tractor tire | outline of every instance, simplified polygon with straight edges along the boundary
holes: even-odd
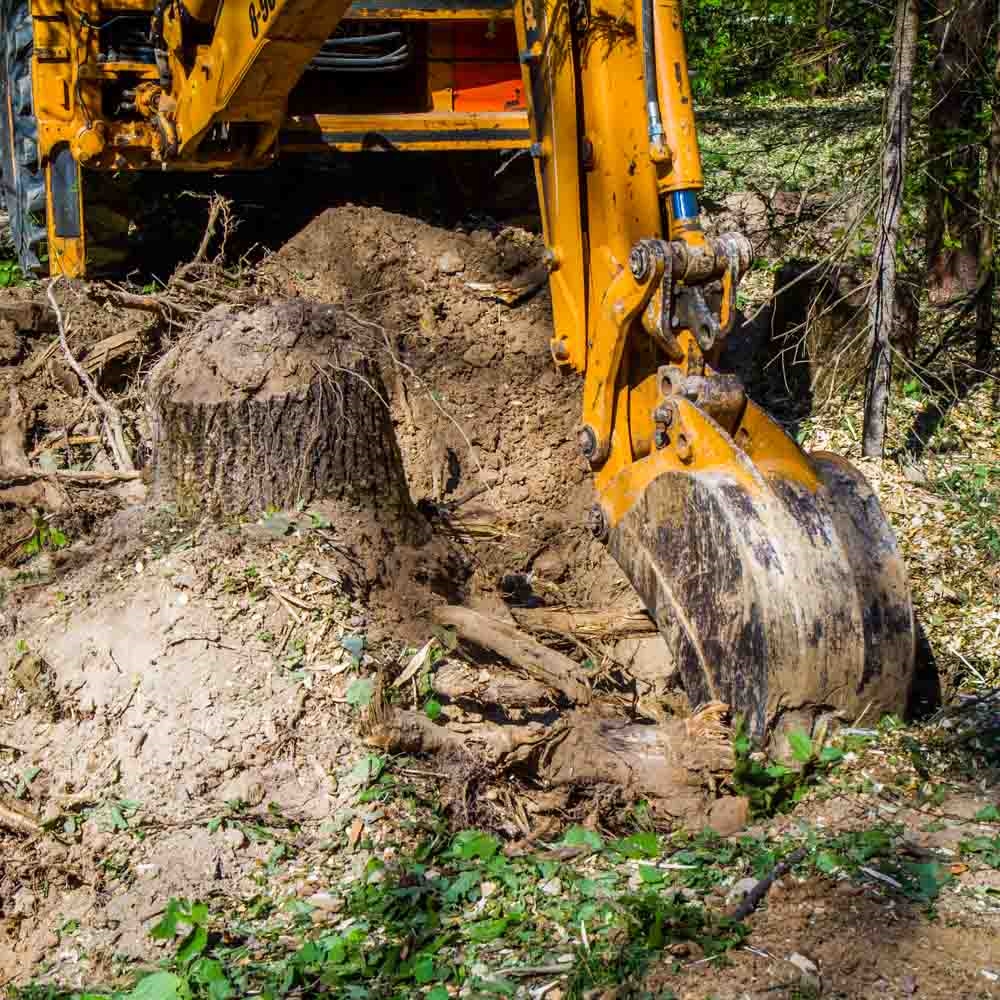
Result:
[[[32,77],[33,29],[29,0],[0,0],[0,180],[10,224],[12,240],[19,265],[26,276],[42,273],[46,239],[45,218],[46,197],[44,173],[39,161],[36,120],[33,111]]]

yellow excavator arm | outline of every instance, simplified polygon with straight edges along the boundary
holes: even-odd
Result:
[[[841,458],[806,453],[752,401],[723,363],[723,346],[738,322],[736,289],[753,256],[747,238],[737,233],[707,236],[700,223],[701,170],[679,0],[516,0],[410,0],[392,7],[384,0],[159,0],[116,0],[113,13],[96,0],[31,0],[34,97],[40,167],[46,178],[49,253],[52,270],[81,274],[86,260],[80,164],[96,169],[222,169],[265,165],[283,150],[309,148],[308,139],[337,148],[529,148],[534,161],[554,312],[553,360],[584,378],[579,449],[592,468],[597,496],[589,524],[626,573],[659,626],[693,704],[723,700],[744,716],[755,736],[771,737],[789,725],[809,727],[819,716],[902,711],[914,666],[914,624],[906,574],[890,529],[864,479]],[[146,45],[109,51],[116,16],[142,24]],[[359,74],[388,68],[405,81],[379,104]],[[9,27],[24,28],[10,12],[28,0],[0,0]],[[111,83],[120,110],[109,114]],[[463,35],[468,23],[491,29]]]

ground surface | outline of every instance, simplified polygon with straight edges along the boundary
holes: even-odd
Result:
[[[389,202],[404,214],[363,205],[340,205],[276,242],[254,278],[269,294],[301,294],[337,303],[374,326],[412,492],[466,566],[451,581],[417,573],[404,595],[357,569],[365,556],[365,529],[321,508],[234,525],[181,521],[171,509],[141,507],[141,485],[104,490],[59,520],[69,545],[27,556],[36,526],[23,514],[3,522],[8,561],[0,620],[0,984],[40,997],[53,990],[130,990],[138,975],[161,971],[133,992],[146,998],[226,996],[1000,997],[1000,798],[991,692],[1000,675],[1000,415],[994,381],[942,394],[915,370],[892,405],[898,442],[919,428],[922,445],[904,462],[863,462],[903,543],[916,602],[951,707],[905,729],[858,719],[857,732],[809,749],[811,776],[758,773],[758,810],[773,813],[777,794],[793,797],[772,817],[724,840],[709,834],[649,833],[641,804],[610,820],[469,771],[462,760],[390,758],[365,744],[372,678],[394,674],[434,634],[427,612],[455,596],[503,614],[505,593],[526,583],[550,605],[633,607],[635,597],[583,522],[591,489],[573,441],[580,384],[549,361],[550,318],[544,290],[511,307],[482,287],[509,282],[538,264],[542,242],[519,224]],[[150,359],[178,334],[143,312],[95,305],[77,289],[61,289],[80,350],[123,328],[138,329],[147,345],[107,390],[140,412],[135,388]],[[52,330],[17,335],[2,375],[34,413],[29,449],[78,416],[57,369],[20,378],[52,341]],[[857,458],[861,416],[851,388],[795,422],[803,442]],[[762,181],[729,171],[715,195],[740,220],[784,204]],[[742,926],[724,920],[750,883],[799,846],[805,849]],[[709,118],[708,151],[742,156],[724,116]],[[637,647],[595,637],[587,652],[605,661],[632,662]],[[69,462],[99,468],[108,460],[95,444],[73,445]],[[767,280],[749,282],[744,310],[751,317],[766,296]],[[763,358],[758,386],[766,402],[782,395]],[[0,291],[0,304],[39,296],[26,286]],[[851,120],[870,129],[870,101]]]

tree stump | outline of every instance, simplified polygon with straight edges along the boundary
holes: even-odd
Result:
[[[366,508],[401,541],[416,542],[426,538],[426,526],[411,500],[370,333],[331,306],[294,299],[265,304],[247,311],[227,305],[210,310],[190,335],[172,348],[156,366],[149,379],[150,412],[153,435],[153,493],[159,500],[175,503],[181,512],[240,517],[331,499]]]

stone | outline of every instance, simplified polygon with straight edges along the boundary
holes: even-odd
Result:
[[[709,810],[708,825],[712,830],[722,836],[728,836],[743,830],[749,822],[750,814],[750,803],[746,797],[738,796],[728,796],[714,801]]]
[[[730,887],[727,893],[726,898],[727,902],[739,904],[749,892],[754,889],[757,884],[757,880],[753,878],[748,877],[739,880]]]
[[[819,969],[815,962],[800,953],[796,952],[789,955],[788,962],[797,968],[800,973],[803,987],[818,996],[822,991],[822,982]]]
[[[461,256],[454,251],[449,250],[442,254],[437,261],[437,268],[442,274],[449,275],[457,274],[461,272],[465,269],[465,264]]]
[[[244,831],[238,827],[229,827],[224,834],[224,839],[229,845],[235,849],[242,849],[248,844],[248,838]]]

